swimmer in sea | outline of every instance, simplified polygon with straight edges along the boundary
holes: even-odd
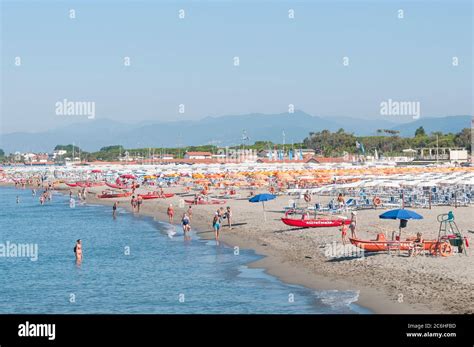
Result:
[[[76,258],[76,263],[79,264],[82,262],[82,246],[81,241],[82,240],[78,239],[74,248],[74,250]]]

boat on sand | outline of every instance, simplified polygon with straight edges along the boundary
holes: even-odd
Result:
[[[98,195],[98,198],[119,198],[128,197],[132,195],[132,192],[128,192],[116,193],[104,191],[102,194]]]
[[[312,219],[307,217],[307,214],[303,214],[301,219],[297,219],[293,218],[289,218],[289,215],[293,213],[289,210],[281,220],[284,224],[295,227],[304,228],[330,227],[338,227],[344,225],[350,225],[350,220],[341,217],[337,218],[326,217],[324,218],[314,218]]]

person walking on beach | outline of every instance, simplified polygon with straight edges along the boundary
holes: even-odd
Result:
[[[82,246],[81,241],[82,240],[78,239],[74,248],[74,250],[76,258],[76,263],[79,264],[82,262],[83,255],[82,254]]]
[[[353,211],[351,213],[351,222],[349,226],[349,227],[351,231],[351,236],[352,238],[356,238],[357,237],[356,235],[357,217],[357,212]]]
[[[193,213],[192,209],[192,205],[189,205],[187,212],[187,214],[190,220],[192,219],[192,213]]]
[[[140,208],[143,202],[143,200],[141,196],[138,196],[137,201],[137,210],[139,214],[140,212]]]
[[[134,195],[133,195],[131,200],[131,204],[132,210],[134,213],[137,207],[137,201]]]
[[[225,215],[224,215],[227,220],[228,225],[229,229],[232,229],[232,212],[230,206],[227,206],[226,210]]]
[[[173,205],[171,204],[170,204],[167,210],[167,214],[169,218],[169,223],[173,223],[173,219],[174,213]]]
[[[187,213],[184,213],[182,219],[182,225],[183,231],[185,234],[191,230],[189,215],[188,217]]]
[[[119,201],[118,201],[114,202],[112,209],[113,211],[113,216],[114,220],[116,218],[116,214],[119,203]]]
[[[218,212],[217,211],[213,218],[212,223],[213,228],[215,233],[215,238],[217,242],[219,239],[220,224]]]

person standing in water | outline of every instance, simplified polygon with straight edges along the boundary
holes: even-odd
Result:
[[[218,212],[217,211],[214,215],[212,223],[213,228],[215,233],[215,238],[217,242],[219,240],[220,222],[220,218],[218,214]]]
[[[74,250],[76,258],[76,263],[79,264],[82,262],[83,255],[82,254],[82,246],[81,241],[82,240],[78,239],[74,248]]]
[[[189,215],[188,217],[187,213],[184,213],[182,219],[182,224],[183,232],[186,233],[190,231],[191,229]]]
[[[171,204],[170,204],[167,210],[167,214],[169,218],[169,223],[173,223],[173,219],[174,213],[173,205]]]
[[[16,197],[16,203],[19,204],[20,203],[20,199],[18,195]]]
[[[119,202],[120,201],[116,201],[116,203],[115,201],[112,208],[113,212],[113,216],[114,220],[116,218],[116,214]]]
[[[143,198],[139,195],[137,199],[137,212],[140,213],[140,208],[143,202]]]

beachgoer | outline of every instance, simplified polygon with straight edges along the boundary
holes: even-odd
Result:
[[[19,196],[17,194],[16,199],[16,203],[19,204],[20,200]]]
[[[131,203],[133,213],[134,212],[135,212],[137,205],[137,201],[134,195],[133,195],[130,203]]]
[[[78,264],[81,263],[83,257],[82,250],[82,246],[81,241],[82,240],[78,239],[74,248],[75,255],[76,257],[76,261]]]
[[[344,202],[344,198],[342,193],[339,193],[338,198],[337,196],[337,201],[340,209],[342,209],[343,208],[345,204]]]
[[[143,202],[143,200],[141,196],[138,196],[137,201],[137,210],[139,214],[140,212],[140,208]]]
[[[192,218],[192,213],[193,213],[192,209],[192,205],[189,205],[187,212],[188,216],[191,221]]]
[[[349,226],[349,227],[351,231],[351,236],[352,238],[356,238],[357,237],[356,235],[357,217],[357,212],[353,211],[351,213],[351,222]]]
[[[169,223],[173,223],[173,219],[174,213],[173,205],[171,204],[170,204],[167,210],[167,214],[169,218]]]
[[[116,203],[115,201],[112,208],[113,212],[113,218],[116,218],[116,213],[119,203],[117,200]]]
[[[341,233],[342,241],[343,245],[344,245],[348,243],[347,234],[347,228],[345,224],[342,224],[341,229]]]
[[[311,196],[308,190],[304,193],[304,198],[305,202],[309,203],[310,201],[311,203],[312,198],[311,200]]]
[[[217,242],[219,238],[219,236],[220,226],[219,217],[218,213],[216,213],[213,218],[212,225],[213,228],[215,233],[215,238]]]
[[[410,256],[416,256],[422,253],[424,249],[424,240],[421,232],[416,233],[416,237],[413,243],[413,249],[411,253],[410,251]]]
[[[230,206],[227,206],[225,214],[225,216],[227,220],[229,229],[232,229],[232,212]]]
[[[69,204],[70,208],[75,208],[75,200],[72,196],[69,201]]]
[[[186,233],[191,230],[189,215],[188,217],[187,213],[184,213],[182,219],[182,224],[183,232]]]

